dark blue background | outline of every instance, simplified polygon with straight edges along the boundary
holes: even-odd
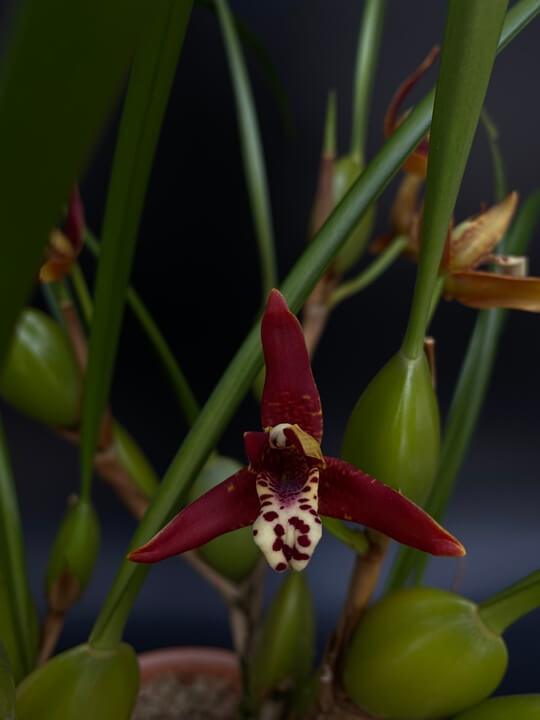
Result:
[[[259,304],[259,273],[239,150],[233,98],[217,19],[211,12],[197,6],[193,13],[152,175],[132,279],[158,320],[201,401],[205,400],[252,323]],[[479,601],[537,567],[540,547],[539,416],[540,321],[536,315],[515,312],[510,315],[483,415],[445,522],[469,549],[459,590]],[[266,154],[281,278],[305,247],[307,222],[315,186],[327,90],[335,87],[338,95],[340,151],[346,153],[350,130],[351,89],[357,30],[363,4],[346,0],[277,0],[261,3],[236,0],[231,6],[255,31],[271,53],[290,100],[296,129],[291,140],[285,135],[270,87],[251,56],[247,54]],[[313,363],[326,417],[325,452],[337,455],[347,416],[369,380],[398,347],[405,327],[414,279],[414,266],[402,259],[375,286],[336,309]],[[2,406],[19,489],[32,582],[37,598],[42,598],[42,573],[66,496],[78,487],[78,453],[47,431]],[[174,559],[153,569],[136,605],[125,636],[138,649],[177,644],[229,645],[226,613],[220,600],[192,570]],[[539,184],[538,20],[505,50],[496,63],[486,105],[498,127],[510,187],[525,196]],[[127,313],[112,395],[114,412],[140,442],[160,473],[164,471],[187,430],[169,387],[133,318]],[[389,0],[369,131],[368,158],[382,145],[382,117],[395,88],[443,35],[445,4],[424,0]],[[98,480],[94,494],[104,532],[98,567],[87,593],[71,614],[62,639],[62,648],[85,639],[124,553],[135,524],[111,494]],[[315,597],[320,648],[332,627],[346,588],[352,553],[326,535],[308,569]],[[439,392],[442,415],[446,412],[475,313],[454,303],[441,306],[431,329],[437,340]],[[508,691],[539,691],[540,613],[534,612],[507,631],[511,666],[501,689]],[[492,176],[485,134],[478,131],[456,210],[457,221],[479,211],[481,201],[492,201]],[[90,225],[99,233],[116,130],[114,120],[81,184]],[[255,402],[248,397],[224,434],[219,450],[242,459],[242,431],[260,426]],[[431,562],[427,581],[450,589],[458,571],[458,562],[444,559]],[[396,181],[378,203],[377,233],[385,232]],[[531,273],[540,275],[540,236],[537,232],[531,251]],[[419,97],[434,81],[433,73],[413,97]],[[269,574],[268,587],[274,590],[280,578]],[[84,258],[85,271],[92,277],[93,261]]]

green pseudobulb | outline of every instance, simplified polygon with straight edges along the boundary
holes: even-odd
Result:
[[[342,458],[361,469],[392,488],[399,491],[421,506],[428,497],[438,465],[440,438],[439,413],[428,363],[423,353],[415,360],[409,360],[399,351],[379,372],[363,392],[351,414],[346,428],[342,451]]]
[[[335,267],[339,275],[343,274],[357,262],[363,254],[372,232],[375,218],[375,205],[371,203],[357,224],[349,234],[347,239],[335,258]],[[334,207],[340,202],[363,171],[363,167],[358,158],[352,154],[343,156],[337,160],[334,166],[333,185],[333,195]]]
[[[76,359],[69,340],[64,330],[46,314],[29,307],[22,312],[17,323],[4,366],[0,375],[0,394],[19,411],[44,424],[66,428],[76,424],[80,416],[81,379]]]
[[[501,681],[507,666],[507,651],[503,639],[485,625],[480,617],[477,605],[454,593],[432,588],[418,587],[399,590],[389,595],[370,608],[359,621],[346,654],[343,679],[346,690],[357,705],[375,716],[395,720],[432,720],[454,714],[483,700],[494,691]]]
[[[540,720],[540,694],[524,694],[526,695],[502,696],[488,699],[473,707],[455,716],[453,720]]]
[[[260,552],[253,540],[250,526],[230,532],[211,541],[201,547],[197,550],[203,558],[212,568],[231,580],[239,581],[245,578],[253,569],[260,556]],[[210,459],[196,479],[190,490],[187,500],[188,504],[192,502],[223,481],[240,470],[243,466],[235,460],[227,457],[215,456]]]
[[[16,707],[18,720],[129,720],[137,696],[139,681],[139,670],[136,655],[129,645],[123,643],[110,650],[98,650],[87,644],[77,646],[56,656],[30,674],[17,688]]]

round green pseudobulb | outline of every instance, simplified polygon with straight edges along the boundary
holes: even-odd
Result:
[[[50,555],[46,573],[46,590],[50,606],[61,613],[70,608],[78,598],[87,585],[92,575],[99,547],[99,522],[92,504],[78,499],[66,512],[56,536]]]
[[[348,421],[342,451],[342,458],[421,505],[428,497],[437,468],[439,455],[440,435],[438,408],[428,364],[423,352],[417,360],[409,360],[399,351],[379,372],[366,388],[357,403]]]
[[[13,675],[16,683],[20,682],[34,664],[37,652],[39,637],[39,621],[36,608],[32,598],[28,598],[28,606],[26,615],[29,628],[29,645],[27,653],[31,667],[27,667],[25,660],[22,656],[16,630],[16,620],[13,615],[11,605],[9,601],[8,590],[4,579],[0,572],[0,640],[4,647],[7,654]]]
[[[540,720],[540,694],[527,694],[525,695],[503,696],[488,699],[472,708],[465,711],[454,717],[454,720]]]
[[[418,587],[401,590],[391,594],[370,608],[359,621],[346,654],[343,679],[346,690],[357,705],[378,717],[396,720],[425,720],[446,717],[481,701],[494,691],[503,677],[507,664],[507,650],[502,638],[487,628],[480,618],[476,604],[453,593],[433,588]]]
[[[129,645],[123,643],[111,650],[97,650],[88,644],[80,645],[58,655],[31,673],[17,688],[16,707],[18,720],[129,720],[137,696],[139,680],[139,670],[136,655]]]
[[[69,340],[64,330],[48,316],[40,311],[30,308],[22,312],[17,323],[4,366],[0,375],[0,394],[17,409],[32,418],[43,423],[60,427],[71,427],[79,421],[80,413],[81,378],[76,359]]]
[[[15,720],[15,690],[14,679],[6,651],[0,641],[0,718],[3,720]]]
[[[371,235],[375,217],[375,205],[371,204],[350,234],[335,259],[335,266],[339,275],[343,274],[359,260],[365,249]],[[355,155],[346,155],[337,160],[334,166],[333,185],[333,193],[334,207],[339,203],[363,171],[363,166]]]
[[[198,551],[206,562],[214,569],[231,580],[239,581],[245,578],[254,567],[260,556],[260,552],[253,540],[250,526],[230,532],[211,541],[200,547]],[[187,500],[189,504],[209,490],[240,470],[243,466],[235,460],[227,457],[215,456],[209,460],[191,487]]]
[[[114,447],[117,459],[128,473],[139,490],[149,499],[152,497],[158,486],[158,479],[156,473],[143,453],[129,432],[122,426],[118,423],[114,421],[113,428],[113,437]]]
[[[292,571],[288,573],[270,607],[259,638],[250,671],[249,680],[252,700],[256,706],[268,693],[279,687],[283,690],[294,690],[296,686],[306,681],[312,671],[315,648],[315,634],[313,604],[310,590],[305,573]]]

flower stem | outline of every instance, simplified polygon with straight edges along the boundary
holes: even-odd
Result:
[[[479,605],[479,614],[486,625],[495,633],[501,634],[513,623],[524,615],[540,606],[540,570],[537,570]]]
[[[328,301],[329,308],[333,309],[344,300],[363,290],[373,282],[400,256],[408,241],[406,235],[401,235],[396,237],[388,247],[364,270],[354,278],[342,284],[332,292]]]
[[[79,304],[81,310],[87,327],[90,327],[92,318],[93,309],[93,305],[90,293],[87,286],[85,279],[79,264],[76,262],[73,266],[71,272],[71,278]]]
[[[369,117],[371,106],[371,99],[386,7],[386,0],[366,0],[358,39],[354,83],[353,121],[352,128],[350,151],[360,160],[361,164],[365,165],[365,147]]]

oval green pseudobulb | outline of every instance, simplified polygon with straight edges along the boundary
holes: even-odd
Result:
[[[231,580],[239,581],[245,578],[254,567],[260,556],[260,551],[253,541],[251,528],[245,527],[228,533],[219,537],[200,547],[198,551],[206,562],[214,569]],[[215,456],[209,460],[193,484],[187,498],[189,504],[209,490],[240,470],[243,466],[234,459],[221,456]]]
[[[81,379],[76,359],[69,340],[64,330],[47,315],[33,308],[28,308],[22,312],[17,323],[3,369],[0,375],[0,394],[19,411],[40,422],[60,427],[70,427],[78,422],[80,414]]]
[[[6,651],[14,678],[16,683],[20,682],[26,674],[25,662],[20,653],[15,624],[6,586],[5,581],[0,572],[0,640]],[[28,622],[31,629],[30,638],[31,647],[28,648],[28,655],[32,664],[36,658],[39,638],[39,621],[35,605],[30,598],[27,613]]]
[[[346,690],[357,705],[376,716],[396,720],[425,720],[447,717],[485,699],[500,683],[507,666],[507,650],[502,638],[487,628],[480,618],[477,605],[458,595],[438,589],[419,587],[400,590],[384,598],[367,611],[358,623],[346,654],[343,679]]]
[[[417,360],[409,360],[399,351],[379,372],[366,388],[357,403],[348,421],[342,451],[342,458],[421,505],[427,500],[438,465],[440,439],[439,412],[427,359],[423,353]]]
[[[158,479],[156,473],[143,453],[129,432],[117,422],[113,422],[113,440],[116,457],[120,463],[128,473],[139,490],[149,499],[152,497],[158,486]]]
[[[371,236],[375,218],[375,205],[371,204],[368,208],[348,237],[335,259],[335,266],[339,275],[343,274],[359,260],[362,255]],[[333,185],[333,195],[334,207],[339,203],[363,171],[363,166],[354,155],[345,155],[336,161],[334,166]]]
[[[454,717],[454,720],[538,720],[540,717],[540,694],[527,694],[523,695],[503,696],[488,699],[472,708],[465,711]]]
[[[50,607],[59,612],[64,612],[75,603],[87,585],[92,575],[99,547],[99,523],[95,510],[91,504],[82,500],[77,501],[66,511],[52,547],[46,572],[46,590]]]
[[[313,668],[315,645],[314,612],[311,594],[305,573],[292,571],[288,573],[272,603],[264,623],[254,656],[249,678],[252,700],[256,705],[269,693],[278,687],[282,690],[293,690],[297,684],[305,682]]]
[[[111,650],[98,650],[87,644],[75,647],[56,656],[30,674],[17,688],[16,699],[17,720],[129,720],[137,696],[139,680],[139,670],[136,656],[131,646],[123,643]]]
[[[3,720],[15,720],[15,688],[14,679],[7,654],[5,649],[0,641],[0,718]]]

